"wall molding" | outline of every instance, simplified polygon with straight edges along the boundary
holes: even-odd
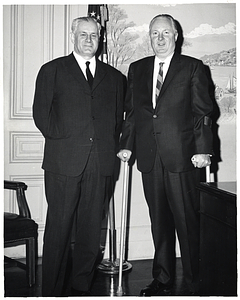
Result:
[[[11,69],[10,78],[10,119],[32,119],[32,106],[28,102],[24,93],[28,87],[27,72],[25,75],[25,67],[24,63],[26,63],[24,55],[26,55],[26,50],[24,47],[26,46],[25,37],[25,29],[30,25],[25,23],[25,15],[27,13],[25,5],[11,5],[11,44],[10,48],[11,50],[11,60],[10,64]],[[53,59],[54,29],[54,5],[48,5],[44,6],[41,6],[41,25],[40,38],[42,43],[41,59],[42,63]]]
[[[41,133],[35,132],[24,132],[10,131],[10,163],[37,163],[42,162],[43,157],[44,145],[44,139]]]
[[[10,48],[12,52],[11,55],[11,74],[10,83],[11,87],[10,116],[11,119],[19,118],[23,118],[27,119],[30,118],[29,109],[24,107],[23,100],[23,60],[24,38],[23,34],[24,20],[24,6],[13,5],[11,8],[11,46]]]
[[[69,32],[71,24],[70,13],[70,5],[64,5],[64,55],[68,55],[69,53],[69,47],[70,49],[69,40]]]

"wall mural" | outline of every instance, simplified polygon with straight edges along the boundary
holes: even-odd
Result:
[[[148,4],[131,5],[123,4],[119,5],[113,4],[108,5],[109,19],[107,27],[108,63],[112,65],[121,71],[126,75],[130,62],[152,54],[148,33],[148,26],[151,19],[156,15],[162,13],[170,14],[179,22],[183,32],[184,41],[182,47],[182,54],[190,55],[202,60],[206,66],[209,66],[211,76],[214,86],[215,99],[220,111],[218,119],[218,123],[235,123],[236,119],[236,12],[236,4],[226,4],[222,3],[214,4],[198,3],[200,4],[180,4],[160,5]]]

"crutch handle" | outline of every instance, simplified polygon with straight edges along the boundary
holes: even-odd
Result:
[[[206,166],[206,182],[210,182],[210,166]]]

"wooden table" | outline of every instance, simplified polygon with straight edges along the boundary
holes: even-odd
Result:
[[[236,218],[237,214],[236,205],[236,182],[220,182],[218,183],[202,183],[197,187],[200,192],[200,294],[204,296],[237,296],[237,231]]]

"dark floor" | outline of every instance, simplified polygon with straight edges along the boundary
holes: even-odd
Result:
[[[4,282],[5,290],[5,297],[41,297],[41,259],[39,259],[36,282],[35,286],[28,288],[26,278],[25,271],[15,267],[5,268],[5,284]],[[123,272],[122,285],[123,296],[138,296],[141,289],[151,282],[151,276],[152,260],[136,260],[130,262],[132,266],[132,270]],[[118,292],[117,294],[119,282],[119,275],[108,275],[101,272],[97,271],[91,290],[92,296],[122,296]],[[181,259],[177,257],[176,262],[176,277],[171,296],[177,296],[188,295],[188,291],[183,278]]]

